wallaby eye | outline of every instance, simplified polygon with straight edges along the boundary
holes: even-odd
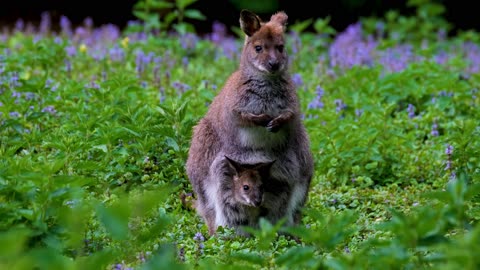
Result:
[[[249,190],[249,186],[247,185],[243,185],[243,189],[246,191]]]
[[[279,45],[278,44],[277,49],[280,53],[282,53],[284,49],[284,45]]]
[[[255,51],[258,53],[262,51],[262,46],[258,45],[256,46],[255,47]]]

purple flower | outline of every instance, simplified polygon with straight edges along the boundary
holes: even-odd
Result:
[[[291,35],[293,40],[291,48],[292,48],[292,53],[293,55],[297,54],[300,50],[302,46],[302,42],[301,41],[300,36],[297,31],[292,31]]]
[[[91,55],[92,58],[96,61],[100,61],[104,59],[106,55],[106,50],[96,49],[98,50],[92,50]]]
[[[188,66],[189,62],[189,61],[188,57],[183,57],[182,60],[182,65],[184,66]]]
[[[65,59],[65,70],[70,78],[70,74],[72,70],[72,66],[71,62],[67,59]]]
[[[205,239],[201,232],[197,232],[193,238],[193,240],[198,241],[196,242],[201,242],[205,241]]]
[[[12,72],[9,80],[10,86],[11,88],[15,88],[20,86],[22,85],[19,81],[19,77],[18,72]]]
[[[94,81],[92,81],[84,86],[87,88],[96,89],[100,89],[100,85]]]
[[[57,112],[54,107],[55,106],[50,105],[46,107],[41,110],[41,112],[45,112],[50,114],[53,115]]]
[[[80,26],[75,29],[74,39],[79,40],[86,38],[88,34],[87,30],[83,27]]]
[[[343,110],[347,108],[347,105],[342,101],[344,100],[339,99],[335,99],[334,104],[335,102],[336,108],[336,112],[337,114],[341,112]]]
[[[31,92],[26,92],[24,93],[25,97],[25,100],[31,100],[35,98],[35,94]]]
[[[64,15],[60,16],[60,25],[62,33],[68,36],[71,36],[72,34],[71,23],[69,19],[65,16]]]
[[[91,29],[93,26],[93,19],[90,17],[86,17],[84,20],[84,25],[87,29]]]
[[[444,170],[448,170],[452,169],[452,161],[451,160],[447,160],[446,165]]]
[[[46,33],[50,32],[51,26],[51,17],[49,12],[47,11],[43,12],[42,11],[41,18],[39,29],[40,33],[44,34],[48,34]]]
[[[440,91],[438,95],[441,97],[453,97],[453,93],[451,92],[445,91],[447,90],[443,90],[441,91]]]
[[[408,104],[407,109],[408,117],[410,118],[414,118],[415,116],[415,109],[414,105],[410,104]]]
[[[15,111],[11,112],[10,111],[9,116],[12,118],[17,118],[21,116],[20,113],[19,113]]]
[[[172,87],[176,89],[181,93],[183,93],[191,88],[189,85],[182,83],[178,81],[176,81],[172,83]]]
[[[380,21],[378,22],[377,22],[375,26],[376,34],[379,38],[383,37],[385,32],[385,23],[381,21]]]
[[[448,144],[445,150],[445,154],[449,156],[451,156],[453,153],[453,149],[454,149],[452,145]]]
[[[452,171],[450,175],[450,180],[452,181],[456,180],[456,172],[454,171]]]
[[[317,94],[313,100],[308,104],[308,109],[320,109],[324,108],[324,104],[321,99],[324,95],[324,91],[322,87],[321,86],[317,86],[316,90],[316,94]]]
[[[229,39],[223,39],[220,45],[221,48],[224,56],[225,56],[229,59],[233,59],[239,56],[240,54],[238,48],[238,46],[235,40],[231,38],[227,38]]]
[[[363,109],[356,109],[355,112],[356,117],[359,118],[360,118],[364,111]]]
[[[363,37],[363,31],[360,23],[350,25],[344,32],[337,35],[329,50],[330,65],[333,67],[337,66],[343,69],[354,67],[352,66],[366,65],[370,66],[373,62],[373,52],[376,47],[376,42],[371,38],[365,40]]]
[[[23,31],[25,26],[25,23],[23,19],[21,18],[20,18],[16,21],[15,26],[15,30],[19,32]]]
[[[125,57],[125,53],[123,49],[117,45],[114,46],[114,47],[109,50],[109,54],[110,58],[113,62],[120,62],[124,61]]]
[[[463,44],[464,58],[466,59],[470,62],[468,67],[467,68],[466,72],[472,74],[474,74],[480,72],[480,45],[479,47],[476,43],[470,42],[466,42]]]
[[[136,59],[135,62],[136,66],[135,68],[137,72],[138,76],[139,76],[143,73],[146,68],[146,67],[150,62],[153,57],[153,54],[145,55],[145,53],[143,51],[139,50],[136,55]]]
[[[185,34],[180,36],[180,43],[182,48],[188,51],[193,51],[195,48],[198,42],[199,37],[195,34],[189,33]]]
[[[12,97],[17,98],[17,99],[21,98],[21,93],[16,91],[12,91]]]
[[[303,85],[303,79],[301,75],[302,74],[296,73],[294,75],[293,73],[292,80],[293,82],[296,87],[299,87]]]
[[[410,62],[417,60],[417,57],[413,53],[413,45],[400,45],[395,47],[388,49],[380,53],[379,63],[389,72],[399,72],[405,69]]]
[[[51,79],[47,79],[45,82],[45,88],[50,88],[53,82],[53,80]]]
[[[227,31],[226,25],[217,21],[214,21],[212,25],[212,32],[210,36],[211,41],[215,43],[220,44],[225,37],[226,37]]]
[[[66,52],[68,57],[72,57],[76,55],[77,52],[75,46],[71,45],[69,47],[68,45],[65,49]]]
[[[435,137],[438,136],[439,136],[438,127],[438,125],[435,121],[432,126],[431,135]]]

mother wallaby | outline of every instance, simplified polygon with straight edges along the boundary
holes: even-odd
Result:
[[[220,177],[224,177],[221,173],[209,172],[212,163],[221,152],[243,163],[255,163],[266,160],[276,160],[271,169],[271,183],[265,187],[264,197],[261,207],[265,217],[273,224],[285,216],[287,226],[300,222],[300,210],[305,204],[313,172],[313,162],[308,135],[302,122],[298,96],[288,70],[289,65],[284,36],[288,17],[284,12],[279,12],[271,16],[270,21],[264,22],[255,14],[244,9],[240,15],[240,27],[246,35],[239,68],[228,79],[223,88],[213,100],[207,113],[194,128],[186,169],[199,205],[207,207],[217,194],[211,194],[209,186],[215,185]]]

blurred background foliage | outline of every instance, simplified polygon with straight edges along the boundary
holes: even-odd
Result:
[[[14,30],[1,32],[0,59],[0,269],[307,269],[480,269],[480,235],[480,139],[478,90],[480,86],[478,32],[463,30],[449,40],[447,32],[456,29],[447,16],[452,10],[440,1],[414,0],[398,3],[401,9],[367,15],[342,29],[338,15],[328,11],[328,5],[336,5],[345,16],[369,6],[380,10],[385,1],[338,1],[315,9],[300,1],[250,1],[140,0],[130,5],[129,18],[138,22],[126,24],[125,33],[110,25],[95,28],[102,15],[115,14],[96,8],[89,1],[82,4],[91,11],[77,16],[96,16],[94,22],[83,20],[81,31],[68,21],[60,3],[50,19],[61,24],[33,31],[16,17]],[[304,219],[305,226],[286,228],[263,221],[252,239],[235,238],[230,230],[220,227],[218,237],[205,238],[206,228],[193,210],[183,208],[178,194],[192,191],[184,170],[192,127],[204,112],[226,77],[236,68],[242,39],[227,36],[224,30],[238,33],[238,11],[246,6],[265,17],[278,9],[286,9],[291,19],[288,36],[294,82],[300,95],[315,158],[315,175]],[[212,34],[212,23],[221,18],[231,20],[225,28],[218,24]],[[285,232],[301,238],[300,244],[285,236]]]

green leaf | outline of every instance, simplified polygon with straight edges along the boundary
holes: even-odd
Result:
[[[185,10],[184,15],[187,18],[199,20],[206,20],[205,14],[204,16],[200,11],[192,9],[187,9],[189,10]]]
[[[185,10],[186,7],[189,6],[194,3],[198,1],[199,0],[175,0],[177,7],[181,10]]]
[[[237,252],[239,253],[235,253],[231,254],[232,258],[238,259],[239,260],[248,262],[253,264],[260,265],[260,266],[265,265],[266,261],[266,258],[262,255],[257,252],[248,252],[250,253],[242,252]]]
[[[283,254],[279,256],[275,259],[276,264],[280,266],[286,267],[286,269],[293,269],[310,262],[315,259],[315,248],[307,246],[305,247],[294,247],[290,248]]]
[[[180,149],[180,148],[178,144],[175,139],[174,139],[170,137],[166,137],[165,141],[168,146],[172,148],[174,149],[172,150],[179,151]]]
[[[465,200],[469,200],[473,198],[475,196],[479,194],[480,194],[480,183],[476,183],[471,185],[469,185],[467,190],[465,194]]]
[[[91,148],[96,149],[98,149],[104,152],[105,153],[109,152],[108,151],[108,149],[107,145],[103,144],[101,145],[96,145]]]
[[[0,261],[16,256],[22,252],[24,248],[30,234],[30,230],[23,228],[12,228],[6,231],[0,232]]]
[[[301,33],[307,29],[312,23],[313,19],[311,18],[300,22],[298,22],[290,26],[289,28],[293,31],[298,32],[296,33]]]
[[[161,1],[156,0],[158,1],[148,1],[148,6],[152,9],[160,10],[173,8],[174,6],[174,4],[170,3],[171,2],[160,0]]]
[[[176,259],[176,254],[174,246],[171,244],[163,244],[151,255],[153,255],[146,263],[142,265],[141,270],[146,270],[169,269],[179,269],[177,270],[187,269],[186,265],[178,263]]]
[[[108,233],[115,239],[120,240],[124,240],[128,238],[129,229],[128,228],[128,223],[130,215],[130,209],[127,203],[123,202],[115,205],[106,207],[102,204],[97,204],[96,211],[100,220],[105,227]]]
[[[75,264],[75,269],[106,269],[107,267],[115,262],[114,259],[119,256],[116,252],[109,248],[105,248],[105,249],[95,252],[92,254],[88,254],[88,256],[83,256],[75,258],[74,262]]]
[[[149,20],[149,19],[151,16],[151,14],[143,11],[139,11],[135,10],[133,12],[134,16],[135,16],[141,20],[145,21]]]
[[[177,121],[181,122],[185,117],[186,110],[188,101],[185,101],[176,109],[175,114]]]

